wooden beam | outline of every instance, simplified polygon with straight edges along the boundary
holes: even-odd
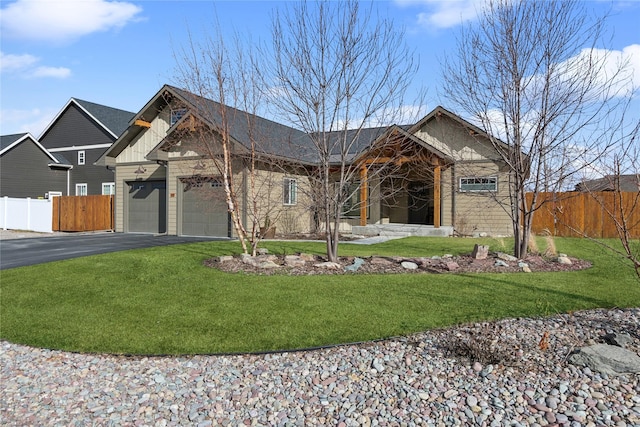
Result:
[[[150,128],[151,127],[151,123],[141,119],[137,119],[136,121],[135,119],[134,125],[137,126],[141,127]]]
[[[441,224],[441,166],[434,166],[434,228],[440,228]]]
[[[360,225],[365,227],[367,224],[367,207],[368,199],[367,201],[368,191],[368,171],[366,166],[362,166],[360,170]]]

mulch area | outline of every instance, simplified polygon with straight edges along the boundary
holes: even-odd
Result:
[[[526,263],[531,272],[569,271],[580,270],[591,267],[591,262],[570,257],[572,264],[561,264],[554,258],[549,259],[535,254],[530,255],[523,261],[503,261],[507,266],[496,266],[497,254],[490,254],[488,258],[483,260],[474,259],[469,255],[434,257],[363,257],[364,263],[356,272],[345,271],[345,267],[354,264],[355,257],[341,257],[339,261],[340,268],[319,267],[315,265],[326,262],[326,258],[319,256],[303,255],[307,260],[303,265],[291,266],[287,265],[284,256],[267,254],[255,257],[251,263],[244,262],[239,255],[221,262],[219,257],[209,259],[203,262],[206,266],[230,273],[242,273],[262,275],[282,274],[287,275],[352,274],[391,274],[398,273],[431,274],[493,273],[523,273],[522,262]],[[263,268],[260,264],[271,260],[278,267]],[[417,269],[408,269],[402,266],[402,262],[409,262],[417,265]]]

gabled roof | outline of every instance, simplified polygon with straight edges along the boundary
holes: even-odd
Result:
[[[176,99],[188,108],[188,112],[168,130],[167,135],[147,155],[148,160],[157,160],[162,157],[158,153],[168,146],[171,133],[187,120],[193,117],[215,130],[222,121],[221,111],[225,111],[232,140],[249,149],[252,136],[259,142],[259,149],[263,154],[315,165],[318,161],[317,153],[310,135],[298,129],[249,113],[230,107],[170,85],[164,85],[156,94],[129,122],[129,126],[95,164],[104,165],[108,163],[107,158],[116,158],[144,128],[135,125],[135,121],[151,122],[163,108]],[[352,161],[371,148],[390,131],[401,132],[404,139],[418,144],[448,163],[454,161],[451,157],[422,141],[414,135],[427,121],[446,115],[467,128],[474,134],[480,134],[489,138],[483,130],[439,106],[414,125],[396,125],[348,130],[346,137],[350,142],[347,163]],[[331,164],[341,156],[339,150],[340,144],[336,144],[330,154]],[[327,132],[327,137],[332,138],[344,137],[343,132]]]
[[[82,100],[75,98],[71,98],[48,125],[41,134],[39,138],[42,139],[64,113],[71,105],[75,105],[90,117],[97,125],[105,130],[116,139],[128,126],[131,119],[135,113]]]
[[[21,144],[30,141],[35,145],[53,161],[47,166],[69,169],[73,168],[73,165],[62,155],[58,153],[51,153],[44,147],[29,133],[22,133],[20,134],[16,134],[0,136],[0,156],[4,155],[7,152]]]
[[[482,129],[457,115],[441,106],[438,106],[414,125],[407,130],[411,133],[415,133],[428,122],[439,117],[445,116],[458,123],[469,130],[471,134],[478,134],[489,140],[493,140],[506,147],[508,145],[494,136],[493,137],[488,134]]]
[[[604,191],[615,191],[617,183],[619,179],[620,191],[627,192],[640,192],[640,175],[636,174],[618,175],[609,175],[602,178],[584,181],[576,184],[575,189],[577,191],[593,191],[597,192]]]

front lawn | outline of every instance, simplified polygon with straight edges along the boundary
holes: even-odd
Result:
[[[75,351],[135,354],[180,354],[246,352],[302,348],[383,338],[476,320],[545,315],[589,308],[640,306],[640,286],[631,268],[592,242],[566,238],[556,240],[558,251],[594,262],[592,268],[578,272],[456,275],[451,274],[343,275],[292,277],[283,275],[263,276],[224,273],[201,265],[204,259],[238,252],[238,242],[209,242],[127,251],[2,271],[0,278],[0,337],[5,340],[42,347]],[[510,243],[489,239],[407,238],[370,246],[341,244],[341,255],[382,255],[425,256],[471,252],[474,243],[488,243],[492,250],[508,250]],[[288,254],[302,252],[323,253],[323,243],[291,242],[264,242],[269,251]]]

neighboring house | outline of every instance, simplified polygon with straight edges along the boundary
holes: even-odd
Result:
[[[51,153],[45,148],[29,133],[23,133],[10,135],[0,136],[0,196],[6,196],[16,198],[45,198],[52,194],[63,195],[68,194],[72,164],[60,153]]]
[[[361,187],[371,191],[353,191],[355,198],[365,197],[354,202],[359,208],[345,208],[341,231],[374,234],[385,225],[413,224],[414,229],[437,230],[440,234],[451,235],[456,230],[460,234],[487,233],[493,235],[511,234],[511,221],[507,213],[510,209],[498,202],[508,201],[508,170],[486,136],[479,129],[439,106],[417,123],[412,125],[365,129],[359,136],[358,152],[350,160],[355,167],[382,157],[377,147],[385,140],[409,148],[400,163],[420,161],[421,173],[413,175],[398,188],[391,202],[381,196],[392,182],[374,182],[375,177]],[[218,152],[213,111],[219,111],[221,105],[166,84],[132,119],[129,126],[96,164],[115,168],[116,197],[115,201],[116,231],[219,236],[233,236],[219,175],[210,158]],[[250,178],[247,171],[247,152],[251,144],[251,135],[259,134],[265,152],[258,177],[263,203],[276,208],[271,218],[280,232],[310,232],[315,222],[304,190],[309,187],[308,174],[317,165],[317,158],[308,135],[296,129],[226,107],[237,172],[234,183],[240,196],[242,218],[246,223]],[[194,140],[196,126],[206,126],[213,136],[208,141]],[[370,179],[364,174],[357,186]],[[251,118],[252,128],[248,129],[247,116]]]
[[[621,192],[640,192],[640,175],[636,174],[628,174],[626,175],[609,175],[602,178],[591,180],[587,180],[577,184],[575,187],[575,191],[583,192],[590,191],[594,192],[609,191],[615,191],[618,185]]]
[[[53,154],[61,154],[70,161],[73,166],[70,185],[70,195],[97,195],[114,194],[115,188],[113,170],[93,165],[127,127],[134,113],[82,100],[71,98],[42,133],[39,139],[40,143]]]

